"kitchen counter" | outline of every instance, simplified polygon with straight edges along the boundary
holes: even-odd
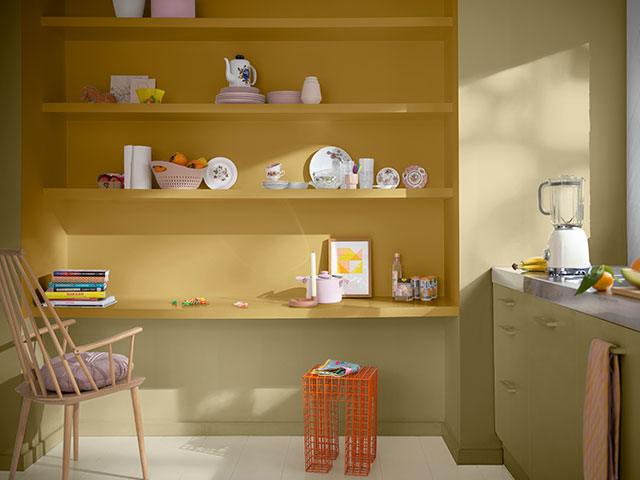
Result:
[[[626,297],[597,292],[591,290],[575,297],[575,292],[582,281],[582,277],[573,276],[563,277],[551,277],[548,273],[536,272],[523,273],[519,271],[515,271],[510,267],[493,267],[492,272],[492,282],[517,291],[529,294],[567,308],[638,331],[640,331],[640,300],[636,300]],[[624,280],[619,272],[622,267],[612,267],[617,278]],[[616,285],[629,285],[625,283]]]

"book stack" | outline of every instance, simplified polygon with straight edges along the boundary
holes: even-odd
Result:
[[[97,307],[102,308],[116,303],[115,296],[107,296],[107,285],[109,274],[109,270],[57,270],[53,272],[53,277],[46,292],[45,293],[54,307]]]

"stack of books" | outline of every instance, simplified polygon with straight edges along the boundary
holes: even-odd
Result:
[[[117,302],[114,296],[107,296],[107,284],[109,276],[109,270],[57,270],[53,272],[53,277],[48,289],[45,293],[54,307],[106,307]]]

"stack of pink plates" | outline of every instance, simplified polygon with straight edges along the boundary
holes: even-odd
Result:
[[[301,98],[301,91],[274,91],[267,94],[267,99],[269,104],[298,104],[302,103]]]
[[[225,87],[221,89],[221,93],[216,96],[215,104],[265,104],[265,96],[259,93],[259,89],[252,87]]]

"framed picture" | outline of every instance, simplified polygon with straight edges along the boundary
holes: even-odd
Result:
[[[371,250],[371,239],[329,239],[329,267],[331,275],[338,275],[344,277],[350,281],[343,288],[343,297],[372,297]]]

